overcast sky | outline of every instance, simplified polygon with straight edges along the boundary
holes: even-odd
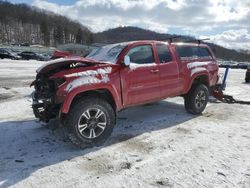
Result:
[[[66,16],[83,24],[91,29],[92,31],[97,32],[120,26],[135,26],[163,33],[180,34],[191,35],[199,38],[208,37],[215,43],[231,48],[238,48],[250,49],[250,0],[9,0],[14,3],[19,3],[23,2],[47,10]]]

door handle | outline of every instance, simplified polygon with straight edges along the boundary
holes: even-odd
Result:
[[[149,71],[152,73],[158,73],[160,71],[157,69],[153,69]]]

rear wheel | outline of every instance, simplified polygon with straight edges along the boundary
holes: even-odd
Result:
[[[184,97],[185,103],[185,107],[188,112],[192,114],[199,114],[203,112],[206,107],[206,106],[208,102],[208,98],[209,94],[207,86],[203,84],[198,84],[200,85],[193,85],[191,89],[188,94]]]
[[[77,103],[75,103],[70,112],[66,118],[65,124],[68,136],[72,143],[82,148],[92,146],[99,145],[105,142],[106,139],[111,135],[113,128],[115,124],[115,113],[113,109],[109,103],[99,98],[93,97],[88,97]]]

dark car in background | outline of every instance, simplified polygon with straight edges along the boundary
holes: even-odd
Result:
[[[245,80],[248,84],[250,81],[250,67],[248,67],[246,73]]]
[[[22,56],[20,57],[24,60],[29,60],[31,59],[41,61],[45,61],[46,59],[45,57],[41,55],[34,52],[26,51],[20,53],[17,55]]]
[[[18,55],[14,53],[10,50],[2,48],[0,48],[0,59],[2,59],[6,58],[16,60],[20,59],[22,58]]]
[[[220,64],[219,62],[219,67],[222,68],[226,68],[228,67],[234,69],[247,69],[250,65],[250,63],[244,62],[237,63],[235,62],[221,62]]]

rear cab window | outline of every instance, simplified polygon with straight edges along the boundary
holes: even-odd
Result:
[[[194,46],[178,45],[180,46],[176,46],[176,50],[181,60],[185,60],[200,59],[213,59],[213,58],[210,52],[207,47],[199,46]]]
[[[204,47],[200,47],[199,50],[199,56],[203,58],[212,58],[210,51],[209,52],[208,48]]]

